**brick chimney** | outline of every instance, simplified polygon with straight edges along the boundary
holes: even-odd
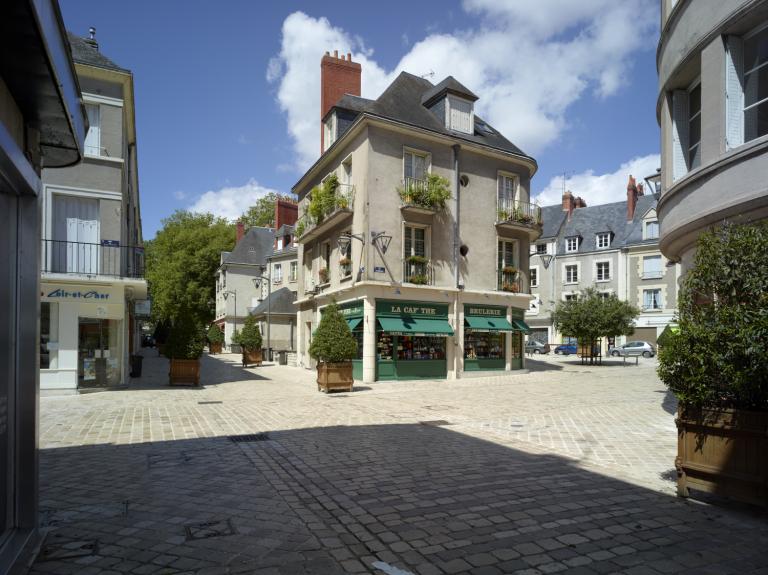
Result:
[[[570,191],[563,192],[562,201],[562,210],[568,212],[568,218],[570,221],[574,208],[575,210],[575,199],[573,195]]]
[[[644,195],[643,183],[637,184],[635,178],[630,174],[627,186],[627,221],[633,221],[638,197]]]
[[[244,237],[245,233],[245,229],[244,224],[242,221],[238,220],[236,226],[237,232],[236,239],[236,243],[239,243],[242,238]]]
[[[320,117],[321,153],[325,151],[324,130],[322,120],[331,108],[337,103],[340,98],[346,94],[361,96],[361,65],[356,62],[352,62],[351,53],[347,53],[346,57],[342,54],[340,58],[336,49],[332,55],[327,51],[321,60],[321,102]]]
[[[294,202],[278,199],[275,204],[275,231],[279,230],[284,225],[294,226],[298,218],[298,205]],[[282,247],[288,247],[293,238],[290,238],[287,244],[282,244]],[[278,239],[275,235],[275,249],[278,249]]]
[[[574,207],[577,208],[583,208],[588,207],[584,199],[580,197],[576,197],[574,201]]]

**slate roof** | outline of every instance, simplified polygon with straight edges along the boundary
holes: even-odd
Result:
[[[72,56],[75,62],[93,66],[127,72],[127,70],[119,66],[105,56],[94,46],[85,39],[78,36],[68,31],[68,37],[71,48]]]
[[[239,263],[244,264],[265,264],[268,257],[272,255],[274,246],[274,230],[270,228],[254,227],[248,230],[229,255],[224,259],[224,263],[235,264]]]
[[[375,101],[355,96],[345,95],[331,109],[342,109],[357,113],[363,113],[388,119],[493,148],[499,150],[528,158],[535,163],[534,159],[526,154],[476,114],[474,118],[475,128],[474,134],[466,134],[449,130],[439,118],[423,104],[424,98],[441,86],[443,91],[448,86],[463,90],[477,99],[475,95],[450,76],[436,86],[427,80],[403,71]]]
[[[562,238],[578,236],[582,238],[577,252],[565,253],[565,242],[559,241],[557,245],[557,255],[566,255],[597,251],[596,242],[596,234],[603,232],[612,232],[610,248],[616,248],[639,243],[655,243],[659,240],[642,240],[642,219],[649,209],[655,206],[656,200],[652,194],[638,197],[633,220],[628,223],[626,219],[627,209],[626,201],[617,202],[575,209],[572,216],[571,220],[566,222],[561,235]],[[560,205],[543,208],[543,210],[556,207],[562,210]],[[547,225],[546,215],[543,224]]]
[[[472,92],[452,76],[448,77],[424,93],[421,100],[422,104],[428,107],[434,102],[438,100],[443,94],[448,93],[454,94],[472,101],[475,101],[479,98]]]
[[[294,292],[287,287],[283,287],[278,290],[271,292],[270,296],[264,300],[257,306],[250,311],[250,314],[256,317],[266,316],[268,306],[271,314],[296,314],[296,308],[293,304],[296,300],[296,292]]]
[[[294,226],[283,224],[277,231],[275,235],[277,237],[283,237],[289,234],[293,236],[295,230]]]
[[[563,210],[561,204],[551,206],[546,206],[541,208],[543,225],[542,230],[542,234],[539,239],[549,239],[557,237],[563,223],[567,216],[567,212]]]

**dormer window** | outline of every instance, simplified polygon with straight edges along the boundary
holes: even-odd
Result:
[[[335,141],[337,136],[337,122],[336,113],[334,110],[326,119],[324,123],[324,149],[328,149]]]
[[[574,237],[569,237],[565,239],[565,249],[566,253],[574,253],[578,251],[579,240],[578,236],[572,236]]]
[[[611,236],[610,232],[603,232],[596,235],[596,245],[597,249],[605,249],[610,246]]]
[[[473,107],[473,102],[450,95],[446,99],[446,125],[451,130],[468,134],[474,134]]]

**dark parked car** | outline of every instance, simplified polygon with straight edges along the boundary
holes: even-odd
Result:
[[[528,340],[525,345],[525,353],[542,354],[548,354],[551,348],[549,344],[543,343],[536,340]]]
[[[654,347],[647,342],[641,341],[632,341],[616,347],[611,350],[610,354],[615,357],[627,355],[641,355],[647,359],[656,355],[656,351]]]
[[[557,354],[569,355],[577,353],[577,346],[574,344],[563,344],[558,346],[554,348],[554,353]]]
[[[155,347],[155,338],[150,335],[145,335],[142,337],[141,346],[144,347],[151,347],[151,348]]]

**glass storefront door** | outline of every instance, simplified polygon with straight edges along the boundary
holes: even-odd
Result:
[[[115,320],[88,318],[80,317],[78,327],[78,383],[79,387],[103,387],[120,385],[120,338],[119,321]]]

